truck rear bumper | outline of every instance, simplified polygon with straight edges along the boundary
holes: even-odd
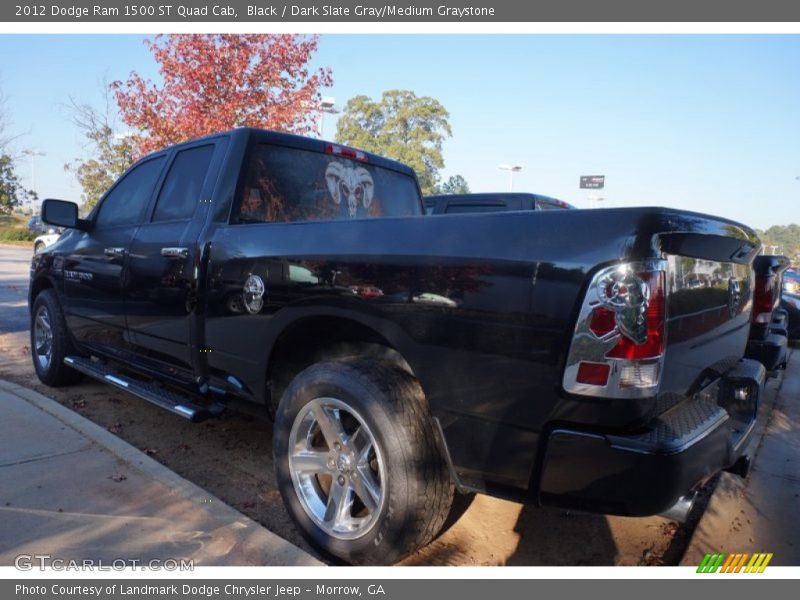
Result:
[[[658,514],[670,509],[678,500],[714,474],[734,464],[743,453],[754,427],[765,376],[765,368],[755,361],[743,359],[736,368],[692,398],[687,399],[657,418],[648,430],[632,435],[617,435],[566,428],[553,428],[548,437],[539,482],[539,500],[541,504],[564,506],[597,512],[635,516]]]
[[[786,360],[788,344],[788,340],[786,336],[775,332],[771,332],[762,340],[752,340],[748,341],[745,357],[756,360],[762,364],[768,372],[774,371],[784,365]]]

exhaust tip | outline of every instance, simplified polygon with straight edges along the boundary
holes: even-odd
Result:
[[[681,523],[685,523],[690,512],[694,504],[696,497],[696,492],[693,492],[678,499],[678,501],[670,508],[659,515],[661,516]]]

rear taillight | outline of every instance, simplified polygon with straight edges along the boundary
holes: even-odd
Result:
[[[626,263],[603,269],[594,276],[584,299],[569,352],[564,375],[564,387],[569,393],[610,397],[642,397],[655,394],[659,383],[665,349],[666,309],[666,293],[665,282],[666,260],[653,260],[642,263]]]
[[[636,273],[636,275],[649,290],[649,298],[643,311],[644,324],[643,325],[644,335],[639,343],[626,336],[624,331],[616,345],[606,356],[610,358],[620,358],[630,360],[639,360],[660,357],[664,351],[665,305],[664,282],[664,272]]]
[[[775,303],[774,285],[775,277],[771,275],[760,275],[756,277],[754,290],[752,318],[752,323],[768,324],[771,320],[772,313]]]

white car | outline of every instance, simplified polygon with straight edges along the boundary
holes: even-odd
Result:
[[[35,238],[34,243],[34,254],[37,254],[57,241],[62,234],[51,228],[48,232]]]

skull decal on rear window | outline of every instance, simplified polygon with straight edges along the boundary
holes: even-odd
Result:
[[[362,214],[366,213],[371,205],[374,194],[374,184],[372,176],[365,168],[358,166],[348,166],[338,161],[333,161],[328,164],[325,174],[326,183],[334,203],[338,206],[345,200],[349,218],[355,218],[359,215],[359,211],[363,207]]]

